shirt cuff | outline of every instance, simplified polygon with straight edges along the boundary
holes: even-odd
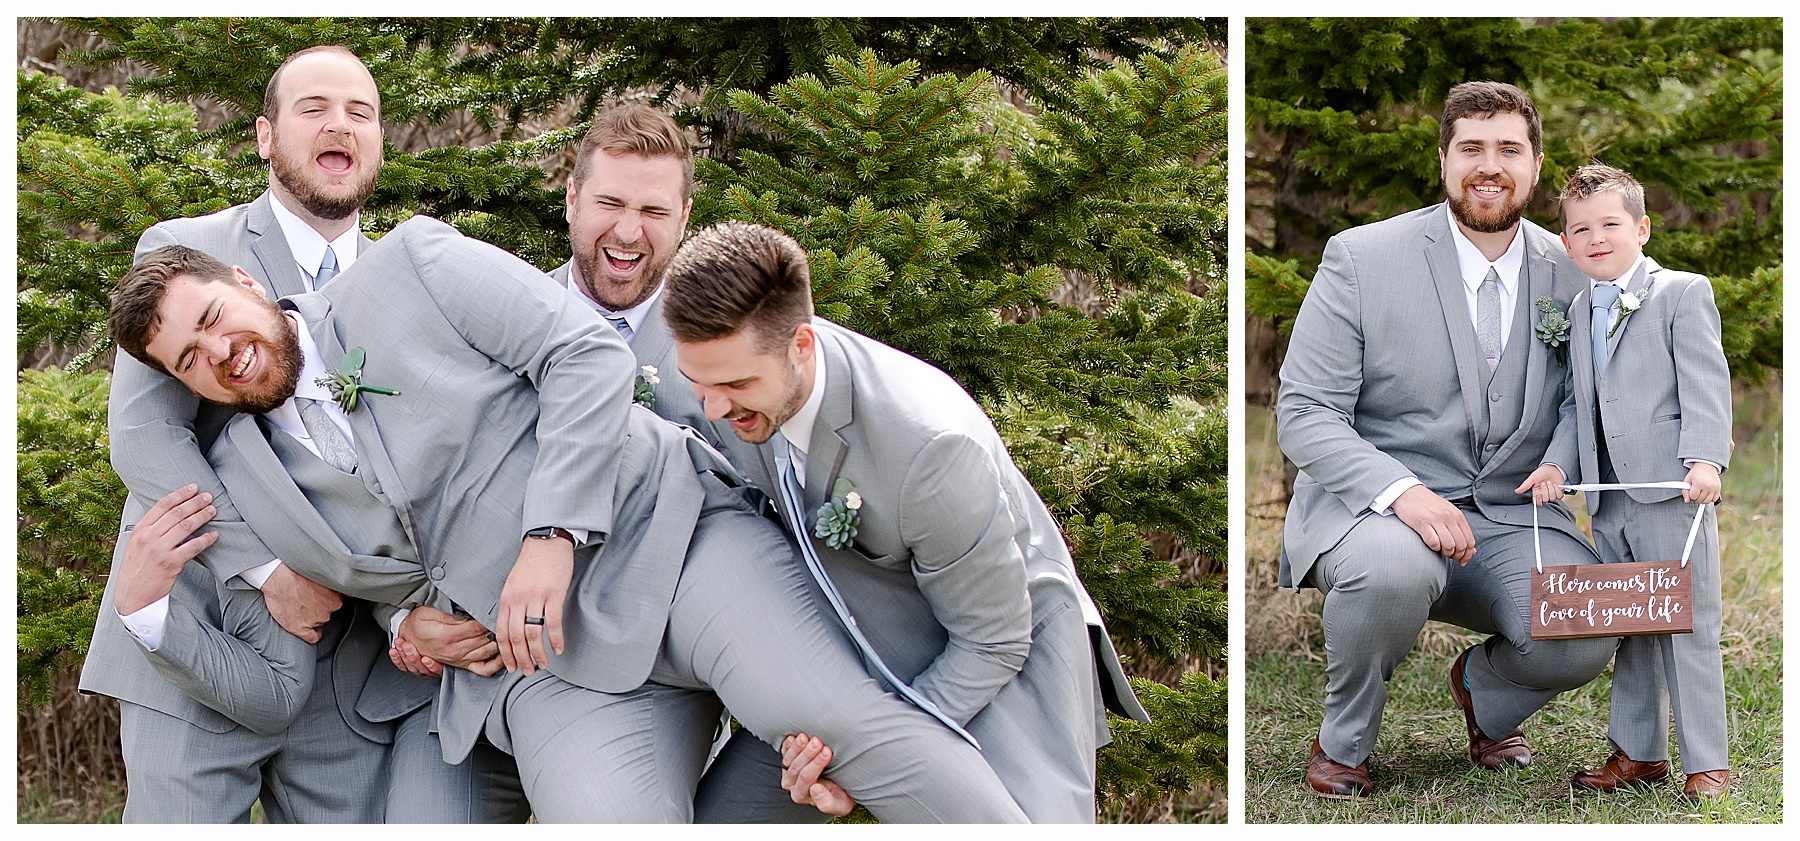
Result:
[[[262,565],[244,571],[239,577],[255,589],[261,590],[268,579],[282,563],[280,559],[276,558]]]
[[[401,625],[411,612],[411,608],[397,608],[389,618],[387,628],[390,648],[394,646],[399,636]]]
[[[160,647],[161,637],[165,627],[169,610],[170,596],[165,596],[129,615],[119,615],[128,632],[150,651],[155,651]]]
[[[1369,507],[1372,512],[1385,516],[1392,515],[1391,505],[1403,493],[1412,487],[1423,484],[1415,477],[1405,477],[1393,483],[1373,500]]]
[[[1722,466],[1709,460],[1701,459],[1686,459],[1683,465],[1691,469],[1697,463],[1706,463],[1713,466],[1718,472],[1722,473],[1724,469]]]

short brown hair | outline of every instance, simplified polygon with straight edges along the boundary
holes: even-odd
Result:
[[[272,123],[276,122],[280,106],[278,99],[278,83],[282,74],[292,63],[301,58],[313,54],[330,52],[345,55],[363,64],[361,58],[347,48],[340,45],[319,45],[300,50],[287,57],[271,76],[265,90],[263,116]],[[379,89],[377,85],[377,98],[379,98]],[[374,103],[379,110],[379,102]]]
[[[1603,192],[1614,191],[1620,193],[1624,209],[1635,220],[1643,218],[1646,212],[1644,190],[1641,184],[1629,174],[1619,169],[1601,163],[1596,160],[1590,164],[1579,167],[1570,176],[1558,198],[1559,206],[1559,219],[1566,228],[1567,218],[1563,209],[1567,202],[1578,199],[1586,199]]]
[[[588,164],[596,150],[614,154],[632,154],[648,157],[679,157],[683,164],[682,197],[684,201],[691,197],[693,183],[694,161],[692,148],[683,129],[670,117],[660,110],[642,103],[630,102],[621,104],[598,115],[580,143],[571,182],[578,188],[586,177]]]
[[[1448,151],[1457,120],[1465,118],[1486,119],[1502,113],[1518,114],[1527,121],[1529,138],[1534,156],[1542,153],[1542,125],[1540,116],[1531,98],[1522,90],[1510,84],[1488,81],[1458,83],[1446,96],[1443,116],[1440,125],[1440,151]]]
[[[148,354],[147,346],[160,326],[160,306],[170,284],[179,277],[188,276],[203,282],[228,282],[234,277],[231,268],[206,253],[180,245],[169,245],[157,249],[144,256],[122,277],[113,295],[109,318],[109,331],[120,348],[139,361],[162,373],[169,373],[163,365]]]
[[[809,320],[813,311],[807,255],[795,240],[777,229],[740,221],[725,221],[694,233],[672,260],[665,278],[665,316],[677,341],[700,342],[731,337],[747,327],[754,327],[757,348],[766,353],[784,345],[800,324]]]

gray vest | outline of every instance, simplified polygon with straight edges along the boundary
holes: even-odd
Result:
[[[273,450],[302,494],[349,549],[356,554],[397,559],[418,564],[416,572],[397,574],[325,567],[338,561],[316,558],[282,559],[300,573],[322,583],[354,579],[359,597],[403,607],[424,603],[452,613],[456,612],[431,586],[414,547],[391,505],[365,480],[372,471],[345,473],[327,464],[298,441],[264,420],[262,424]]]
[[[1527,361],[1534,338],[1530,332],[1531,308],[1524,299],[1515,305],[1509,338],[1500,363],[1492,373],[1485,387],[1484,399],[1477,402],[1480,407],[1477,426],[1480,463],[1483,467],[1504,442],[1518,430],[1522,417],[1527,377]],[[1528,291],[1526,278],[1521,271],[1518,291],[1523,299]]]

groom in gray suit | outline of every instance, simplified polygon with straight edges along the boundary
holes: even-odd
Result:
[[[270,821],[338,822],[451,820],[467,807],[479,821],[517,814],[518,797],[490,812],[480,810],[489,783],[473,777],[437,786],[425,780],[472,773],[483,763],[445,767],[425,731],[432,682],[405,678],[385,662],[386,636],[365,603],[339,609],[339,595],[297,574],[242,524],[202,454],[232,415],[124,354],[115,361],[109,421],[113,465],[129,490],[115,562],[80,682],[81,690],[121,699],[121,739],[129,782],[125,821],[246,822],[259,795]],[[272,75],[256,125],[258,151],[270,164],[269,189],[255,201],[200,218],[167,220],[147,230],[137,245],[138,258],[163,245],[183,243],[252,269],[279,295],[319,288],[354,263],[370,242],[358,229],[359,210],[372,192],[383,157],[379,91],[363,62],[342,47],[314,47],[295,53]],[[189,481],[220,511],[212,547],[174,583],[138,589],[134,598],[119,601],[119,583],[129,569],[134,526],[157,499]],[[274,662],[304,666],[318,677],[299,699],[287,694],[303,684],[254,668],[240,656],[251,641],[264,650],[316,642],[272,657]],[[438,790],[459,792],[454,806],[417,796]],[[205,674],[206,662],[238,662],[246,668]],[[259,627],[271,613],[292,636]],[[392,799],[381,793],[390,780],[407,781]],[[399,727],[401,751],[390,754]]]
[[[1553,235],[1520,217],[1541,168],[1541,123],[1530,97],[1512,85],[1472,81],[1450,90],[1441,122],[1440,161],[1447,202],[1333,236],[1294,324],[1277,403],[1279,445],[1300,470],[1286,518],[1279,584],[1322,590],[1327,680],[1324,719],[1312,747],[1306,781],[1321,797],[1362,797],[1373,791],[1367,768],[1386,701],[1385,683],[1430,618],[1494,635],[1456,658],[1448,674],[1452,699],[1465,715],[1471,760],[1484,769],[1528,764],[1531,753],[1518,726],[1557,693],[1585,684],[1606,666],[1616,639],[1532,641],[1528,624],[1533,512],[1523,481],[1545,454],[1564,402],[1566,361],[1546,343],[1543,301],[1566,306],[1587,285]],[[1598,563],[1567,509],[1557,503],[1539,510],[1544,564]]]
[[[730,221],[701,231],[677,255],[666,280],[666,315],[676,339],[680,364],[712,419],[731,426],[730,453],[754,484],[774,501],[813,574],[874,671],[900,693],[972,741],[1033,822],[1093,822],[1096,747],[1109,741],[1105,707],[1145,721],[1053,518],[1014,463],[986,414],[951,377],[911,356],[813,316],[807,256],[794,240],[771,228]],[[826,746],[841,758],[835,739],[813,731],[787,752],[805,762]],[[795,784],[795,800],[837,795],[830,789]]]
[[[631,354],[598,316],[518,259],[427,218],[401,224],[363,255],[356,269],[323,291],[268,304],[254,278],[188,249],[161,249],[134,267],[115,298],[113,328],[123,349],[170,372],[199,396],[247,411],[233,419],[209,455],[245,522],[285,559],[346,594],[404,606],[426,603],[495,628],[508,673],[487,678],[465,669],[447,669],[435,708],[446,761],[461,762],[482,736],[515,755],[534,812],[544,821],[661,821],[686,819],[721,697],[765,740],[819,727],[847,746],[837,780],[886,820],[1009,821],[1024,817],[974,749],[865,677],[848,642],[827,623],[778,529],[759,517],[727,481],[724,461],[696,437],[631,404]]]

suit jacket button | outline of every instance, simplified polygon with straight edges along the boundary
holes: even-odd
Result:
[[[440,565],[430,567],[428,576],[434,580],[441,580],[444,575],[444,568]]]
[[[1491,402],[1497,402],[1501,400],[1502,396],[1499,392],[1493,392],[1489,394]]]

